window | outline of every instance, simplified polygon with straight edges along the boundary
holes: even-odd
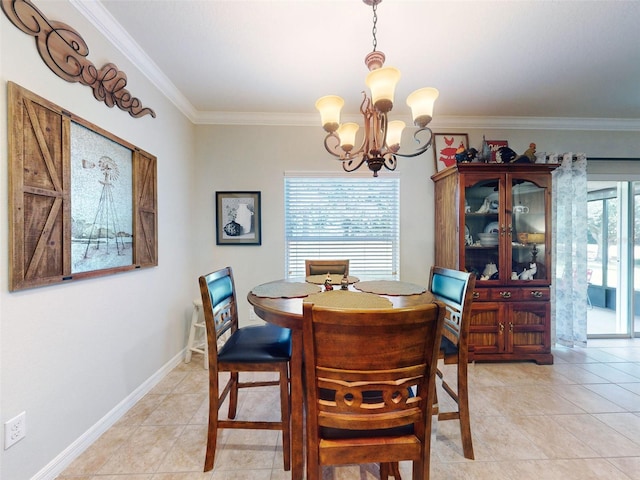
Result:
[[[399,178],[390,176],[384,178],[356,177],[344,178],[323,176],[285,176],[285,217],[286,269],[288,277],[300,277],[305,275],[305,259],[350,259],[349,274],[389,278],[398,276],[399,258]]]

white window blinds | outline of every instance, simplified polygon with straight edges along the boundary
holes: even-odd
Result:
[[[305,259],[350,259],[350,275],[383,278],[397,277],[399,265],[399,178],[371,178],[367,177],[331,178],[287,176],[285,180],[285,211],[286,269],[289,277],[302,277],[305,273]]]

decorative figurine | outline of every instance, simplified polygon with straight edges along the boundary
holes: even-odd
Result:
[[[477,149],[473,148],[465,149],[461,147],[457,151],[455,156],[458,163],[470,163],[475,160],[478,153]]]
[[[348,287],[349,283],[347,274],[345,273],[342,278],[341,281],[341,290],[348,290]]]
[[[529,263],[529,269],[525,268],[522,273],[519,274],[518,277],[521,280],[533,280],[535,275],[537,272],[537,264],[535,263]]]
[[[536,159],[535,155],[536,151],[536,143],[530,143],[529,148],[521,155],[512,160],[511,163],[535,163]]]
[[[333,289],[333,287],[330,273],[328,271],[326,278],[324,282],[325,291],[332,291]]]
[[[478,156],[479,160],[484,163],[489,163],[491,160],[491,149],[485,138],[484,134],[482,143],[481,150]]]
[[[508,147],[500,147],[497,152],[496,159],[497,163],[512,163],[517,156],[515,151]]]

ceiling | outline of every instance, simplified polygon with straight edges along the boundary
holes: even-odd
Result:
[[[541,0],[481,1],[384,0],[377,8],[377,49],[387,54],[386,65],[395,66],[402,72],[391,116],[401,118],[410,114],[405,98],[414,89],[431,85],[441,92],[434,111],[434,126],[512,126],[521,124],[531,128],[566,128],[640,130],[640,1],[597,1]],[[373,11],[361,0],[71,0],[73,4],[158,86],[194,123],[320,124],[314,100],[326,94],[337,94],[346,99],[343,120],[358,113],[367,72],[363,57],[372,50]],[[145,103],[143,92],[130,83],[129,88]]]

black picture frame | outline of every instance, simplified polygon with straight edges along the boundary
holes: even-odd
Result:
[[[261,191],[216,191],[216,245],[261,245]]]

